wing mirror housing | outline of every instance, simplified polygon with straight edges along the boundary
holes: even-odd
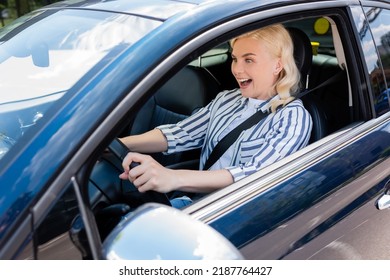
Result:
[[[107,237],[103,243],[103,256],[105,259],[128,260],[228,260],[244,259],[241,254],[225,237],[215,230],[207,225],[190,217],[179,210],[165,205],[154,203],[149,203],[140,207],[133,212],[128,213]]]

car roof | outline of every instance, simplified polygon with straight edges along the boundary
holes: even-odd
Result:
[[[75,2],[74,0],[69,0],[67,1],[57,2],[43,8],[45,9],[50,8],[56,9],[61,8],[94,9],[95,10],[103,10],[113,12],[123,13],[156,19],[164,21],[176,14],[185,12],[202,5],[229,5],[229,1],[231,3],[238,2],[235,0],[161,0],[135,0],[131,1],[127,0],[116,0],[112,1],[100,0],[84,0]],[[249,0],[244,2],[246,4],[251,3],[256,3],[256,6],[265,6],[271,4],[276,4],[284,2],[309,2],[305,0],[265,0],[261,1],[255,0]]]
[[[65,1],[54,3],[48,6],[43,9],[51,8],[55,9],[64,8],[91,9],[130,14],[145,17],[152,18],[164,21],[175,14],[186,11],[197,6],[201,3],[206,1],[201,0],[195,1],[196,0],[188,1],[166,0],[150,0],[146,1],[142,0],[136,0],[132,1],[124,0],[107,1],[101,0],[87,0],[76,2],[71,0],[69,1]]]

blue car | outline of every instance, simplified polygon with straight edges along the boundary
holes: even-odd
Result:
[[[389,1],[317,1],[155,0],[124,0],[102,1],[60,1],[21,17],[0,30],[0,259],[224,259],[390,259],[390,196],[390,106],[388,97],[379,107],[375,104],[390,83],[389,49],[390,5]],[[302,149],[222,189],[203,196],[194,195],[192,204],[180,209],[171,208],[170,200],[181,193],[140,192],[129,182],[118,178],[123,171],[121,163],[126,150],[117,139],[124,136],[142,133],[162,124],[180,121],[208,104],[220,92],[238,87],[231,73],[230,40],[240,34],[274,23],[281,23],[288,29],[294,42],[295,58],[308,93],[301,98],[313,121],[313,128],[309,144]],[[198,169],[200,150],[194,150],[172,155],[151,154],[160,164],[173,169]]]

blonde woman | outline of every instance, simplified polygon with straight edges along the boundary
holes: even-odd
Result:
[[[220,92],[212,102],[192,116],[176,124],[159,126],[155,129],[140,135],[130,136],[120,139],[131,151],[123,161],[124,172],[119,177],[130,180],[141,193],[150,190],[166,193],[176,190],[198,193],[207,193],[225,187],[285,157],[307,145],[309,140],[312,126],[312,119],[300,100],[294,100],[294,96],[299,89],[300,76],[293,55],[293,43],[287,30],[282,25],[278,24],[265,27],[242,35],[231,41],[232,53],[232,61],[231,70],[238,84],[238,89]],[[163,167],[150,156],[141,154],[159,152],[172,153],[201,147],[200,170],[174,170]],[[206,161],[213,149],[223,137],[258,110],[271,112],[254,126],[242,132],[232,146],[207,170],[203,170]],[[191,202],[188,198],[171,200],[173,206],[179,208]],[[130,170],[129,164],[137,161],[140,165]]]

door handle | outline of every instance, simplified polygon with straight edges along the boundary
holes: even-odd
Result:
[[[377,201],[377,207],[380,211],[381,210],[385,209],[390,208],[390,194],[383,194]]]
[[[377,208],[380,210],[386,209],[390,208],[390,179],[385,185],[385,193],[378,199],[376,205],[377,203]]]

